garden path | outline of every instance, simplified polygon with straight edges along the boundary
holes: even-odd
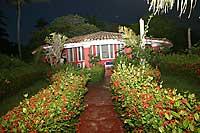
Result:
[[[108,89],[109,87],[109,77],[110,73],[108,72],[109,73],[106,72],[104,81],[100,82],[102,83],[94,84],[89,84],[87,87],[89,90],[86,96],[85,101],[86,106],[87,104],[86,110],[82,113],[80,117],[80,121],[77,127],[77,133],[122,133],[124,132],[123,125],[118,115],[114,110],[114,107],[112,102],[111,95]]]

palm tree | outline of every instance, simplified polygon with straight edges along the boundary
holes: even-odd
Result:
[[[166,13],[170,10],[169,9],[171,10],[174,7],[175,3],[177,7],[177,11],[181,12],[180,13],[179,16],[180,16],[187,10],[188,6],[190,11],[189,12],[188,18],[190,18],[192,10],[196,5],[197,1],[198,0],[147,0],[147,2],[149,5],[149,10],[152,10],[154,14],[156,14],[162,12]]]
[[[6,1],[12,4],[16,5],[17,17],[17,41],[19,56],[19,58],[22,58],[21,45],[20,33],[21,31],[21,10],[22,6],[26,3],[33,2],[40,2],[49,1],[47,0],[8,0]]]

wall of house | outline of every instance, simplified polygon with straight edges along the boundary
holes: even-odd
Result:
[[[118,52],[123,48],[123,44],[109,44],[105,45],[91,45],[90,47],[86,47],[86,48],[81,47],[65,48],[63,52],[63,58],[64,58],[66,63],[70,63],[81,66],[82,67],[90,67],[91,65],[90,63],[89,65],[90,59],[89,55],[98,56],[100,56],[100,64],[104,65],[104,63],[110,61],[108,62],[115,60],[115,59],[118,55]]]

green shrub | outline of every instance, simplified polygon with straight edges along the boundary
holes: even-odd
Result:
[[[48,68],[45,64],[27,64],[17,59],[12,58],[2,55],[0,55],[0,96],[2,98],[7,95],[14,94],[16,94],[14,93],[21,90],[19,89],[23,89],[31,84],[36,81],[42,78],[46,78],[46,75]]]
[[[45,89],[44,89],[39,92],[34,96],[21,102],[19,106],[10,111],[0,119],[0,131],[7,132],[60,132],[64,131],[75,132],[75,122],[77,122],[77,119],[75,119],[80,113],[83,108],[84,107],[82,103],[84,95],[87,90],[85,87],[86,81],[87,83],[88,77],[83,75],[74,74],[72,68],[66,68],[61,70],[52,77],[52,79],[54,82]]]
[[[103,80],[105,71],[104,67],[100,65],[97,65],[93,66],[90,70],[89,68],[88,72],[90,76],[90,78],[89,82],[94,83],[98,82]]]
[[[200,64],[200,57],[198,55],[186,54],[172,54],[174,55],[170,55],[160,56],[158,57],[160,62],[162,62],[170,64],[177,64],[181,65],[192,64]]]
[[[126,65],[122,63],[118,65],[113,74],[111,78],[112,82],[112,86],[113,98],[116,104],[124,122],[128,128],[126,130],[133,132],[173,132],[193,132],[200,133],[200,102],[196,100],[194,94],[187,94],[183,95],[177,94],[176,89],[166,89],[161,87],[163,86],[158,84],[157,80],[159,76],[159,71],[154,69],[150,66],[142,66]]]

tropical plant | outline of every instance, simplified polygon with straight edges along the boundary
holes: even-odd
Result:
[[[172,9],[176,4],[177,6],[177,11],[181,12],[180,13],[179,16],[180,16],[184,13],[185,13],[189,6],[189,13],[188,18],[190,18],[192,11],[192,9],[196,6],[197,0],[147,0],[147,2],[149,5],[149,10],[152,10],[154,14],[157,14],[161,12],[167,13],[170,10],[168,9],[172,10]]]
[[[46,49],[46,56],[48,57],[49,61],[49,62],[51,65],[56,64],[58,64],[61,58],[61,56],[64,46],[64,44],[68,38],[65,36],[58,33],[51,33],[50,35],[46,37],[45,42],[51,45],[50,46],[50,47]]]

